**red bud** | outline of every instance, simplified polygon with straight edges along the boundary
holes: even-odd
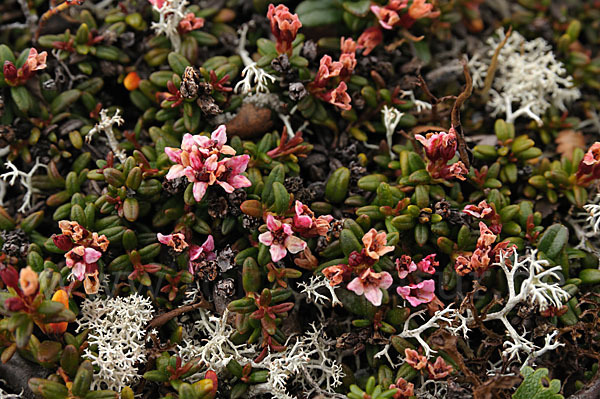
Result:
[[[5,300],[4,306],[8,311],[12,312],[16,312],[21,310],[25,307],[23,302],[21,298],[17,297],[10,297]]]
[[[60,235],[53,235],[52,238],[55,245],[60,249],[64,251],[69,251],[74,245],[70,237],[66,235],[62,234]]]
[[[12,266],[5,266],[0,263],[0,277],[6,286],[11,288],[18,289],[19,274],[16,269]]]
[[[12,83],[16,82],[17,76],[17,69],[14,64],[10,61],[6,60],[3,67],[3,73],[6,81]]]

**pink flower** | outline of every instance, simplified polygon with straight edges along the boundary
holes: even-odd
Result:
[[[269,251],[273,262],[277,262],[286,256],[287,252],[288,251],[293,254],[303,251],[306,247],[306,242],[299,238],[294,236],[291,225],[283,223],[279,220],[274,218],[270,213],[267,217],[267,227],[269,230],[259,235],[259,241],[263,244],[270,247]]]
[[[296,214],[293,219],[294,223],[294,227],[297,227],[301,228],[308,229],[312,226],[313,222],[313,214],[311,210],[305,205],[300,202],[301,201],[296,200],[294,209]]]
[[[425,148],[427,158],[432,161],[443,160],[446,162],[453,158],[455,155],[457,147],[457,139],[455,131],[452,127],[448,133],[444,132],[432,133],[428,133],[425,137],[419,134],[415,135],[415,137]]]
[[[196,17],[194,13],[187,13],[184,18],[180,20],[178,27],[178,31],[181,33],[185,33],[202,28],[204,25],[204,18]]]
[[[320,65],[314,80],[311,85],[317,88],[325,87],[330,79],[339,75],[344,65],[340,61],[333,62],[331,56],[325,54],[320,60]]]
[[[190,273],[194,274],[198,268],[199,264],[204,261],[208,261],[216,259],[216,256],[214,252],[214,240],[212,235],[209,235],[204,243],[200,246],[196,245],[190,245],[189,250],[189,263],[188,265]]]
[[[480,247],[487,247],[494,243],[497,237],[487,226],[484,222],[479,222],[480,234],[480,236],[477,241],[477,246]]]
[[[439,355],[436,360],[433,364],[429,363],[428,362],[427,367],[429,374],[430,378],[435,379],[440,379],[445,377],[449,375],[449,373],[453,370],[452,366],[446,364],[445,360]]]
[[[325,94],[325,99],[330,103],[344,110],[350,110],[351,108],[350,101],[351,103],[351,97],[346,93],[347,87],[346,83],[342,81],[339,83],[338,87]]]
[[[394,246],[386,246],[387,242],[387,236],[385,232],[379,232],[373,228],[363,236],[362,241],[365,247],[365,251],[368,256],[374,260],[378,260],[382,256],[389,252],[394,250]]]
[[[26,62],[28,66],[29,71],[33,72],[33,71],[45,69],[47,67],[46,62],[47,54],[46,50],[39,54],[35,48],[31,48]]]
[[[579,178],[591,174],[592,176],[584,181],[582,182],[586,182],[589,180],[600,177],[600,142],[595,142],[587,151],[579,165],[578,170],[576,176]]]
[[[177,233],[166,235],[159,233],[158,232],[157,237],[159,242],[173,248],[175,252],[181,252],[189,246],[185,240],[185,236],[181,233]]]
[[[392,398],[396,399],[408,399],[414,395],[414,384],[406,381],[404,378],[399,378],[395,384],[391,384],[388,389],[397,389],[397,391]]]
[[[370,9],[375,15],[378,19],[381,26],[385,29],[391,30],[394,26],[400,22],[400,18],[397,12],[386,7],[382,7],[375,5],[371,5]]]
[[[97,266],[96,262],[102,257],[102,253],[92,248],[81,246],[75,247],[65,254],[66,262],[67,267],[71,268],[73,274],[79,281],[83,281],[87,274],[97,271]]]
[[[288,8],[285,5],[281,4],[276,7],[270,3],[267,16],[270,22],[272,32],[276,39],[276,49],[279,54],[288,53],[286,54],[291,55],[292,43],[296,37],[298,30],[302,25],[297,15],[290,13]]]
[[[304,237],[326,236],[330,228],[330,223],[333,218],[331,215],[322,215],[315,219],[314,214],[310,208],[299,201],[296,201],[294,207],[295,211],[295,215],[293,219],[293,226],[294,230]]]
[[[157,8],[157,9],[161,9],[166,2],[170,0],[148,0],[150,4],[151,4]]]
[[[446,166],[441,170],[440,177],[444,179],[448,179],[453,177],[463,181],[467,179],[465,177],[468,173],[466,167],[462,161],[459,161],[449,166]]]
[[[433,4],[427,4],[425,0],[414,0],[410,7],[409,6],[408,15],[415,20],[422,18],[430,18],[432,19],[437,17],[440,15],[440,11],[433,11]]]
[[[477,205],[466,205],[463,211],[464,212],[476,218],[484,219],[486,216],[495,212],[487,203],[484,199]]]
[[[346,38],[342,37],[340,41],[340,47],[342,54],[354,54],[357,48],[357,43],[351,38]]]
[[[352,291],[357,295],[363,295],[375,306],[380,306],[383,298],[383,294],[380,288],[386,290],[393,284],[393,277],[387,272],[375,273],[372,268],[368,268],[357,277],[350,282],[347,286],[347,289]]]
[[[226,160],[220,162],[217,176],[218,180],[216,181],[227,193],[231,193],[238,188],[250,187],[252,184],[250,180],[245,176],[241,175],[241,173],[245,172],[250,158],[249,155],[242,155],[224,159]]]
[[[401,296],[411,304],[411,306],[415,307],[423,303],[427,303],[432,301],[434,297],[435,285],[435,281],[431,280],[425,280],[417,284],[411,284],[407,286],[397,288],[397,293]]]
[[[398,273],[399,278],[402,279],[406,278],[409,274],[417,270],[417,266],[414,261],[412,261],[411,257],[407,255],[402,255],[401,258],[396,259],[396,269]]]
[[[322,270],[322,274],[330,281],[330,286],[336,286],[342,283],[346,279],[350,277],[352,270],[348,265],[344,264],[338,264],[340,265],[331,266],[326,268]]]
[[[342,64],[342,69],[340,72],[340,79],[344,80],[348,79],[352,74],[357,64],[356,58],[354,53],[345,53],[341,54],[339,62]]]
[[[249,159],[248,155],[225,157],[236,153],[233,148],[225,144],[227,140],[225,125],[221,125],[212,133],[211,138],[199,135],[185,134],[182,141],[181,149],[177,148],[166,147],[165,152],[171,161],[175,163],[170,169],[166,177],[168,181],[185,176],[193,185],[193,194],[196,201],[201,201],[209,185],[218,184],[229,193],[233,192],[235,188],[249,187],[251,183],[247,177],[240,175],[246,170]]]
[[[434,274],[436,271],[435,267],[439,266],[439,262],[435,261],[436,254],[430,254],[418,263],[418,269],[423,272],[430,274]]]
[[[427,364],[427,359],[425,356],[421,355],[415,350],[406,347],[405,352],[405,359],[407,363],[417,370],[420,370],[425,368]]]
[[[376,26],[368,28],[361,34],[357,40],[357,44],[359,49],[363,49],[363,55],[367,55],[371,53],[375,47],[376,47],[381,43],[383,39],[383,35],[381,29]]]

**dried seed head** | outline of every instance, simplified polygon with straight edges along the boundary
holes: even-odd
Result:
[[[180,92],[183,98],[189,99],[195,97],[198,93],[198,86],[199,78],[198,74],[193,67],[189,66],[185,68],[180,87]]]
[[[288,89],[289,91],[289,96],[292,101],[299,101],[307,95],[307,91],[302,82],[295,82],[290,84]]]

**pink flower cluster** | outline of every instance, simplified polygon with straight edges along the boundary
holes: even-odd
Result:
[[[97,293],[99,288],[98,271],[97,263],[100,259],[102,255],[108,248],[109,242],[105,235],[100,236],[95,232],[91,233],[76,222],[63,220],[58,223],[63,234],[53,236],[53,242],[60,250],[69,251],[65,254],[66,264],[72,271],[72,275],[79,281],[83,281],[85,291],[88,295]]]
[[[440,15],[440,11],[433,11],[433,4],[426,3],[426,0],[413,0],[412,4],[408,7],[408,0],[390,0],[386,6],[382,7],[378,5],[371,5],[371,10],[378,19],[381,26],[385,29],[390,30],[398,26],[406,28],[410,28],[417,19],[426,18],[434,19]]]
[[[445,377],[449,375],[453,370],[452,366],[446,364],[443,358],[439,356],[436,359],[434,363],[429,362],[425,356],[421,355],[415,350],[406,347],[405,352],[405,359],[407,363],[417,370],[423,370],[426,368],[428,372],[431,379],[440,379]]]
[[[322,215],[315,219],[314,213],[310,208],[301,202],[296,200],[294,208],[295,214],[293,218],[293,230],[303,237],[307,238],[321,236],[326,236],[330,228],[330,223],[334,218],[330,215]]]
[[[368,28],[361,34],[357,40],[357,46],[359,49],[363,49],[363,55],[368,55],[382,42],[383,38],[383,34],[379,26],[373,26]]]
[[[295,39],[298,31],[302,26],[301,22],[296,14],[291,14],[288,8],[284,5],[280,4],[276,7],[272,4],[270,4],[268,9],[267,18],[269,19],[272,33],[276,39],[276,49],[279,54],[286,54],[290,57],[293,50],[292,43]]]
[[[227,140],[225,125],[221,125],[212,133],[211,138],[200,135],[185,134],[182,141],[181,149],[177,148],[166,147],[165,152],[171,161],[175,163],[170,169],[166,177],[168,181],[184,176],[193,184],[193,195],[196,201],[201,201],[208,187],[216,183],[228,193],[232,192],[237,188],[250,187],[251,183],[249,179],[241,174],[246,170],[249,160],[249,155],[233,156],[237,153],[233,148],[225,144]]]
[[[259,235],[259,242],[270,247],[269,249],[272,261],[277,262],[285,257],[288,251],[293,254],[303,251],[306,247],[306,242],[299,238],[293,235],[292,225],[281,221],[275,218],[272,214],[267,215],[267,231]]]
[[[206,240],[202,245],[188,244],[183,233],[173,233],[168,235],[164,235],[158,232],[157,237],[159,242],[172,248],[176,253],[182,253],[185,249],[189,250],[189,255],[188,270],[194,276],[203,262],[216,259],[214,240],[212,235],[209,235]]]
[[[29,79],[32,77],[35,71],[46,69],[46,64],[47,52],[45,51],[39,54],[35,48],[31,48],[26,61],[24,65],[17,69],[12,61],[6,60],[3,66],[3,71],[4,79],[8,85],[13,86],[22,85]]]
[[[436,297],[434,293],[435,289],[435,283],[432,279],[422,281],[418,283],[413,283],[414,279],[413,273],[417,271],[428,274],[434,274],[440,263],[435,260],[436,254],[430,254],[416,264],[409,255],[404,255],[400,258],[396,259],[396,269],[400,279],[404,279],[408,277],[411,284],[397,288],[397,292],[402,298],[406,300],[414,307],[434,301]]]
[[[579,184],[586,184],[593,180],[600,178],[600,142],[595,142],[588,150],[584,156],[578,167],[578,170],[576,174]]]
[[[180,34],[186,33],[202,28],[204,25],[205,19],[195,16],[195,14],[190,12],[186,14],[184,18],[180,20],[177,29]]]
[[[309,90],[320,98],[342,109],[347,110],[351,109],[351,99],[347,91],[347,86],[345,82],[350,78],[357,64],[356,55],[357,43],[351,38],[347,38],[341,37],[340,47],[342,52],[339,60],[334,62],[331,56],[325,55],[321,58],[319,68],[315,77],[314,81],[309,84]],[[336,88],[326,91],[326,87],[333,78],[338,79],[339,83]]]
[[[496,213],[494,205],[491,206],[484,200],[477,205],[466,205],[463,211],[464,212],[476,218],[488,220],[492,223],[490,225],[490,229],[495,235],[500,234],[502,227],[500,215]]]
[[[465,180],[464,176],[469,172],[461,160],[451,165],[446,164],[455,156],[457,148],[457,139],[455,130],[452,126],[448,132],[428,133],[425,137],[418,134],[414,136],[425,148],[426,157],[428,158],[427,170],[434,179],[448,179],[453,177],[461,180]]]
[[[402,279],[406,278],[408,275],[417,270],[429,274],[434,274],[436,271],[435,267],[439,266],[439,262],[435,260],[436,254],[431,254],[427,256],[417,264],[413,261],[410,256],[406,255],[402,255],[401,258],[396,259],[396,269],[398,273],[399,278]]]
[[[355,251],[350,254],[349,258],[348,265],[344,264],[337,265],[326,268],[322,271],[323,275],[330,280],[330,285],[335,286],[350,278],[353,271],[358,275],[347,285],[347,289],[351,290],[357,295],[363,295],[375,306],[380,306],[382,301],[383,295],[381,289],[386,290],[393,284],[393,277],[387,272],[375,272],[371,266],[387,253],[394,250],[394,246],[387,246],[387,236],[385,232],[378,232],[373,228],[363,236],[362,241],[365,248],[359,253]]]
[[[501,253],[509,250],[510,242],[501,242],[492,247],[492,244],[496,241],[497,237],[488,227],[485,223],[481,222],[479,223],[480,233],[480,237],[478,238],[475,251],[469,257],[464,255],[460,255],[456,258],[455,267],[456,272],[460,275],[463,276],[475,270],[480,275],[488,269],[490,265],[498,260]]]

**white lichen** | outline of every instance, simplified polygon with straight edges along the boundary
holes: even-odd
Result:
[[[574,87],[572,77],[567,75],[566,70],[561,62],[556,60],[551,45],[541,38],[528,41],[514,30],[498,54],[495,76],[489,93],[490,97],[488,106],[492,111],[492,117],[503,113],[507,122],[514,122],[518,117],[525,116],[536,121],[538,125],[542,125],[542,116],[552,105],[562,111],[566,111],[566,104],[578,99],[581,95],[580,91]],[[495,36],[488,38],[486,47],[470,59],[469,66],[472,72],[474,87],[482,88],[493,56],[496,49],[506,36],[501,27]]]
[[[396,154],[392,150],[392,146],[393,142],[392,138],[396,128],[401,119],[404,114],[395,108],[385,105],[382,110],[383,121],[386,131],[386,138],[389,150],[390,158],[392,159],[396,158]]]
[[[516,358],[520,362],[520,356],[523,352],[527,357],[523,365],[547,352],[563,345],[556,341],[557,330],[546,336],[543,347],[536,346],[531,340],[531,332],[524,330],[519,332],[508,318],[509,313],[519,305],[524,303],[532,308],[544,311],[551,306],[559,308],[570,298],[569,293],[560,287],[558,283],[561,279],[557,272],[561,270],[561,266],[548,267],[548,261],[536,259],[536,251],[530,251],[521,261],[516,252],[510,251],[506,254],[501,253],[499,262],[493,265],[500,267],[506,276],[508,291],[508,297],[501,310],[485,315],[481,322],[487,322],[496,320],[503,323],[507,339],[504,344],[503,356],[511,360]],[[469,326],[475,321],[470,312],[464,315],[455,310],[455,321],[449,330],[456,334],[461,331],[466,338]],[[525,276],[518,293],[515,286],[517,275]],[[509,258],[512,260],[511,264],[506,265]]]
[[[81,307],[81,314],[77,321],[78,325],[77,331],[89,330],[88,340],[89,345],[84,351],[83,357],[89,359],[99,370],[94,375],[92,383],[92,389],[109,389],[119,392],[122,388],[131,384],[139,379],[138,366],[146,361],[145,339],[146,335],[145,325],[153,318],[154,310],[149,299],[135,293],[126,297],[103,298],[98,295],[93,299],[86,298]]]
[[[436,353],[421,336],[421,335],[431,328],[441,328],[440,321],[446,325],[450,325],[453,321],[454,317],[457,311],[450,305],[443,309],[436,311],[432,317],[423,324],[416,328],[410,328],[410,324],[417,316],[422,317],[427,310],[421,310],[410,315],[405,322],[402,330],[399,334],[399,336],[406,339],[411,338],[416,339],[423,348],[425,357],[429,358],[432,353]]]
[[[333,389],[340,384],[343,374],[341,364],[329,356],[334,341],[328,341],[323,331],[312,326],[312,330],[302,336],[288,340],[285,351],[269,353],[261,362],[254,362],[258,346],[245,344],[235,345],[229,338],[235,329],[227,323],[228,311],[218,317],[203,309],[199,309],[199,319],[194,324],[194,329],[185,329],[181,345],[177,347],[178,353],[185,362],[194,359],[219,374],[224,371],[228,363],[234,359],[242,365],[250,364],[257,369],[265,369],[269,371],[268,380],[264,383],[252,385],[249,391],[249,398],[261,394],[267,394],[276,399],[295,399],[287,393],[286,388],[292,383],[300,385],[308,396],[314,393],[335,397]],[[203,371],[196,375],[202,375]]]
[[[341,364],[330,358],[329,353],[332,348],[332,342],[328,342],[322,329],[316,328],[313,323],[309,332],[295,340],[293,344],[287,343],[286,351],[269,354],[260,364],[269,370],[268,382],[251,387],[251,394],[268,393],[274,398],[281,399],[296,399],[287,393],[287,388],[293,384],[299,384],[306,398],[315,395],[322,397],[337,397],[334,388],[340,385],[344,376]]]
[[[17,211],[20,212],[24,212],[33,207],[33,194],[38,193],[38,190],[33,187],[33,176],[39,168],[43,168],[47,169],[47,166],[39,162],[39,158],[36,158],[36,162],[28,173],[21,171],[10,161],[4,163],[5,167],[10,169],[10,171],[0,175],[0,179],[6,182],[11,186],[14,186],[18,177],[21,184],[25,189],[26,191],[21,205]],[[6,188],[4,184],[0,184],[0,200],[3,205],[3,199],[6,192]]]
[[[299,288],[301,288],[300,292],[307,295],[307,302],[311,302],[317,305],[324,305],[329,301],[333,306],[338,305],[342,306],[342,302],[340,301],[335,293],[335,287],[330,285],[329,281],[322,275],[318,275],[316,276],[311,276],[310,280],[306,282],[302,282],[298,283]],[[324,295],[318,291],[324,291],[325,288],[329,291],[329,296]]]
[[[234,92],[251,96],[256,89],[256,93],[269,93],[268,84],[273,83],[278,79],[276,77],[267,73],[254,62],[250,57],[248,52],[245,48],[248,29],[248,25],[244,23],[238,31],[240,35],[237,51],[245,66],[241,74],[243,78],[234,86]]]
[[[170,41],[174,51],[179,52],[181,45],[181,38],[177,29],[181,20],[185,17],[186,13],[187,0],[166,0],[160,9],[155,5],[153,5],[153,9],[159,13],[159,22],[151,22],[151,27],[157,35],[164,34]]]
[[[107,138],[109,147],[121,162],[124,163],[126,159],[126,155],[123,149],[119,148],[119,144],[113,132],[113,127],[115,124],[119,126],[124,123],[124,119],[120,115],[120,111],[118,108],[112,117],[108,117],[106,109],[102,109],[99,114],[100,120],[87,134],[85,138],[87,143],[91,142],[94,134],[101,132],[105,134]]]

